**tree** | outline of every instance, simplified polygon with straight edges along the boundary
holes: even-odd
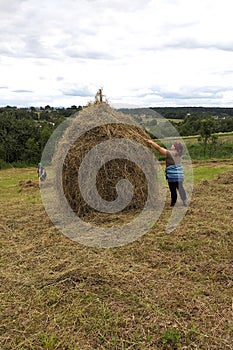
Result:
[[[213,118],[209,118],[207,119],[203,119],[201,120],[200,135],[198,139],[199,142],[203,144],[204,148],[204,158],[206,155],[206,151],[208,142],[210,139],[211,138],[214,126],[214,122]]]
[[[210,140],[210,152],[209,154],[210,158],[212,157],[217,148],[218,138],[218,136],[214,134],[212,134]]]
[[[33,137],[29,137],[26,142],[24,151],[22,155],[22,160],[25,160],[23,161],[33,163],[35,164],[39,161],[41,154],[39,144],[37,140]]]
[[[0,114],[0,141],[1,157],[5,162],[10,163],[15,162],[22,161],[25,156],[26,145],[29,138],[33,137],[37,142],[39,135],[37,126],[32,118],[24,117],[25,110],[20,111],[23,113],[18,113],[18,110],[6,110]],[[28,116],[30,115],[28,111]]]

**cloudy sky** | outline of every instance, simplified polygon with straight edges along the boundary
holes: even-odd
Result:
[[[224,106],[233,107],[233,30],[232,11],[232,0],[52,0],[0,0],[0,105],[31,106],[60,106],[83,105],[92,100],[101,86],[111,105],[115,107],[177,106]]]

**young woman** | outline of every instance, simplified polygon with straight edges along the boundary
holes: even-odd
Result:
[[[183,186],[184,178],[183,166],[182,165],[183,146],[181,142],[177,141],[174,142],[171,147],[171,150],[168,150],[160,146],[155,142],[149,139],[148,138],[147,143],[151,145],[162,154],[166,156],[166,179],[167,179],[171,195],[171,204],[172,208],[176,203],[177,199],[177,189],[185,207],[187,204],[187,198],[185,190]]]

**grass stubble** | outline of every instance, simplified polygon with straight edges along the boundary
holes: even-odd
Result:
[[[135,242],[122,247],[107,249],[99,249],[82,246],[68,239],[54,227],[43,208],[40,198],[39,189],[35,186],[19,186],[19,181],[32,178],[34,169],[17,169],[1,171],[0,175],[1,185],[0,221],[1,281],[0,285],[1,303],[0,346],[1,350],[58,349],[66,350],[123,349],[153,350],[160,349],[200,349],[221,350],[232,349],[233,338],[232,301],[233,290],[232,241],[233,178],[232,163],[228,163],[229,171],[225,171],[210,180],[201,180],[195,185],[192,202],[180,226],[170,234],[165,234],[165,226],[171,211],[167,202],[158,222],[149,232]],[[198,164],[194,164],[194,174],[196,167],[198,172]]]

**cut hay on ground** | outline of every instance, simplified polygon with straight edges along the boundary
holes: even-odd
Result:
[[[38,181],[28,180],[20,180],[18,184],[20,186],[18,187],[25,188],[32,187],[39,188],[39,184]]]
[[[0,350],[94,350],[208,350],[232,350],[233,329],[232,318],[232,292],[233,288],[232,263],[233,240],[232,223],[233,183],[229,181],[233,174],[233,166],[231,171],[225,172],[218,180],[209,180],[207,184],[200,183],[195,185],[193,199],[185,217],[180,226],[171,234],[165,234],[166,223],[171,213],[168,201],[155,227],[141,238],[125,246],[111,249],[98,249],[83,246],[68,239],[52,224],[41,203],[38,189],[31,187],[26,191],[18,191],[18,181],[30,177],[35,179],[35,169],[10,169],[1,171],[0,222],[0,253],[1,257],[0,278],[1,311],[0,342]]]

